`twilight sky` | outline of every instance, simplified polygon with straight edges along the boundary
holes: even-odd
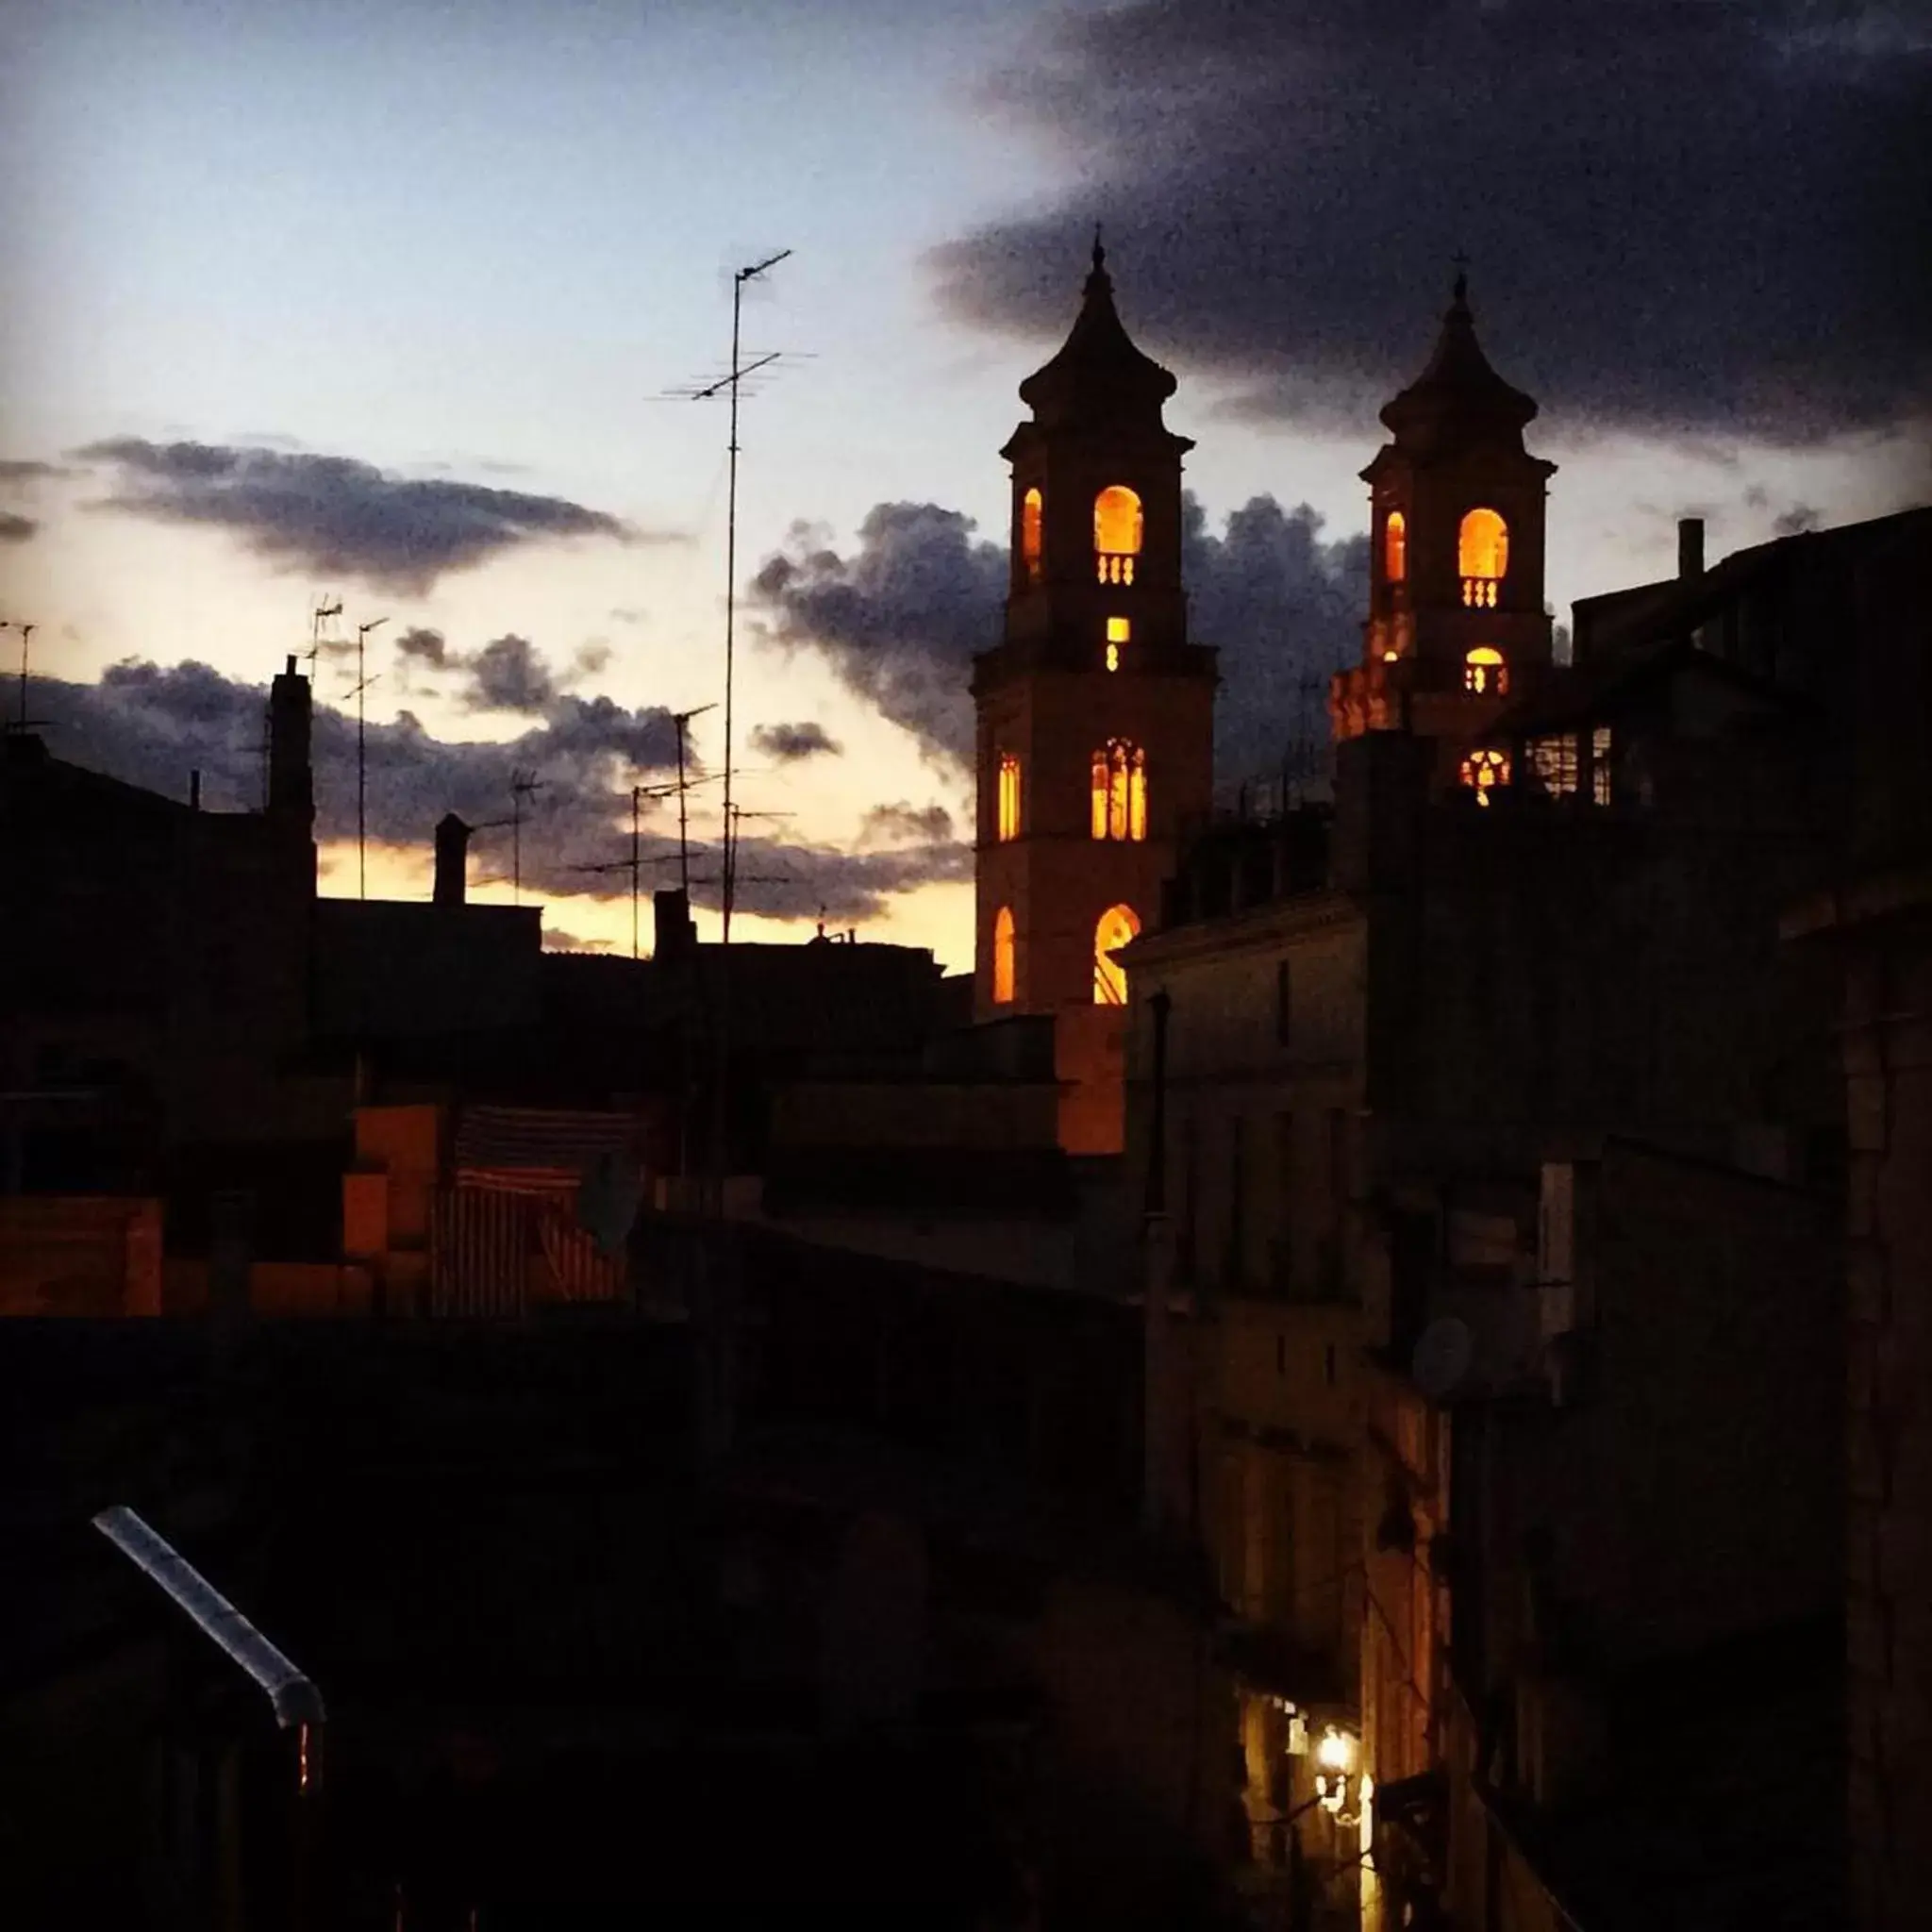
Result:
[[[631,779],[660,783],[675,743],[666,713],[720,696],[724,560],[723,408],[661,397],[724,366],[732,266],[793,248],[747,308],[748,346],[791,352],[746,407],[741,508],[740,800],[746,806],[747,937],[800,936],[816,915],[970,958],[969,788],[959,759],[966,658],[995,638],[1014,389],[1069,325],[1097,219],[1129,329],[1182,378],[1169,421],[1194,438],[1189,571],[1196,635],[1224,648],[1221,768],[1230,779],[1278,760],[1302,680],[1353,650],[1375,408],[1423,363],[1460,247],[1491,359],[1543,404],[1531,446],[1554,458],[1549,593],[1555,604],[1671,570],[1676,516],[1704,513],[1713,553],[1932,497],[1932,18],[1922,0],[1300,0],[1076,5],[967,0],[927,9],[873,0],[16,0],[0,20],[0,242],[11,272],[0,335],[0,616],[37,622],[35,708],[57,752],[182,794],[196,765],[214,807],[255,802],[261,693],[325,591],[370,621],[371,890],[426,893],[428,829],[444,809],[502,818],[512,767],[543,780],[525,839],[525,893],[543,898],[556,941],[629,944],[627,883],[586,869],[624,856]],[[326,890],[353,890],[353,725],[324,715],[318,739]],[[478,840],[482,896],[508,896],[507,838]],[[318,701],[348,706],[349,657],[319,661]],[[698,758],[718,762],[717,712],[694,724]],[[654,855],[675,824],[659,804],[645,821]]]

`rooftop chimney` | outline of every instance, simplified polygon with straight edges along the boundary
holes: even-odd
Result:
[[[1701,517],[1685,517],[1678,521],[1678,577],[1686,581],[1695,580],[1704,575],[1704,558],[1705,523]]]
[[[668,960],[686,957],[695,950],[696,937],[687,892],[681,889],[658,890],[654,895],[655,941],[654,954],[658,960]]]
[[[465,903],[466,886],[467,844],[473,829],[452,810],[441,820],[435,829],[435,862],[433,902],[439,907],[460,907]]]
[[[275,678],[271,687],[269,732],[270,743],[268,808],[272,814],[299,818],[306,827],[313,822],[313,795],[310,764],[311,728],[311,695],[308,681],[296,672],[296,657],[289,655],[284,672]]]
[[[201,771],[197,768],[191,768],[190,778],[190,809],[198,812],[201,808]]]

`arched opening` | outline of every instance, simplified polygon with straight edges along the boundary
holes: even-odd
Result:
[[[1401,510],[1390,512],[1385,522],[1384,538],[1384,557],[1385,577],[1392,583],[1405,581],[1407,573],[1406,518]]]
[[[1500,651],[1491,646],[1477,646],[1468,652],[1465,658],[1464,688],[1467,692],[1485,695],[1502,695],[1507,693],[1508,685],[1507,661]]]
[[[1112,484],[1100,491],[1094,504],[1094,539],[1098,582],[1129,585],[1134,581],[1135,560],[1142,547],[1143,523],[1141,501],[1134,491],[1124,486]]]
[[[1091,835],[1097,840],[1143,841],[1147,838],[1147,791],[1144,749],[1125,740],[1115,739],[1097,748],[1092,755],[1091,784]]]
[[[1021,551],[1026,582],[1036,585],[1042,580],[1042,522],[1043,503],[1041,491],[1037,488],[1029,488],[1022,499],[1021,528]]]
[[[1015,999],[1015,931],[1013,916],[1009,908],[1002,907],[997,912],[994,924],[992,946],[992,999],[995,1004],[1009,1004]]]
[[[1475,508],[1467,512],[1460,522],[1458,536],[1458,568],[1462,582],[1462,604],[1472,608],[1495,608],[1498,584],[1507,572],[1507,526],[1501,514],[1489,508]]]
[[[1496,788],[1509,783],[1509,762],[1507,754],[1499,750],[1485,748],[1473,751],[1461,760],[1459,774],[1461,783],[1474,791],[1477,805],[1486,808],[1491,804],[1491,794]]]
[[[1113,952],[1130,942],[1141,931],[1141,922],[1131,908],[1122,904],[1110,908],[1101,915],[1095,929],[1094,1004],[1105,1006],[1124,1006],[1126,1002],[1126,975],[1124,967],[1110,957]]]
[[[1021,818],[1021,762],[1017,754],[1008,752],[1001,754],[998,770],[997,803],[997,838],[1004,842],[1019,837]]]

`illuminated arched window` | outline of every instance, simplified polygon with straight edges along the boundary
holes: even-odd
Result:
[[[1009,908],[1001,907],[995,918],[992,945],[992,999],[995,1004],[1010,1004],[1015,998],[1015,932],[1013,916]]]
[[[1131,908],[1124,904],[1114,906],[1102,914],[1095,928],[1094,1002],[1103,1006],[1124,1006],[1126,1002],[1126,970],[1109,955],[1131,941],[1141,930],[1141,921]]]
[[[1094,540],[1098,581],[1105,583],[1132,584],[1136,558],[1141,549],[1143,522],[1141,500],[1135,491],[1124,486],[1112,485],[1100,491],[1094,504]]]
[[[1391,583],[1406,580],[1407,568],[1406,519],[1402,511],[1391,511],[1386,520],[1384,558],[1386,579]]]
[[[1509,782],[1509,765],[1507,754],[1496,749],[1476,749],[1462,759],[1459,774],[1461,783],[1474,791],[1477,805],[1485,808],[1490,805],[1491,791]]]
[[[1026,579],[1029,584],[1039,584],[1042,575],[1042,494],[1037,487],[1025,491],[1022,504],[1021,529],[1021,550]]]
[[[1091,773],[1091,828],[1093,839],[1144,841],[1147,836],[1147,802],[1144,749],[1124,740],[1110,740],[1092,754]]]
[[[1478,646],[1466,653],[1463,689],[1474,694],[1499,695],[1507,693],[1508,686],[1507,662],[1499,650],[1490,646]]]
[[[1458,536],[1458,564],[1464,605],[1474,608],[1495,608],[1498,584],[1507,572],[1507,526],[1501,515],[1489,508],[1472,508],[1461,520]]]
[[[999,759],[997,799],[997,837],[1003,842],[1019,837],[1021,817],[1021,763],[1017,753],[1003,753]]]

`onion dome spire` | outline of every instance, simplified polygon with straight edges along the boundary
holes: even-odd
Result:
[[[1491,365],[1477,341],[1468,297],[1466,263],[1459,256],[1452,294],[1433,353],[1422,375],[1379,412],[1399,447],[1424,453],[1439,448],[1489,441],[1521,450],[1523,427],[1539,413],[1535,401],[1505,381]]]
[[[1043,427],[1075,426],[1084,424],[1115,425],[1149,418],[1158,427],[1162,406],[1178,386],[1173,374],[1136,347],[1118,316],[1098,225],[1079,315],[1059,352],[1020,384],[1020,397],[1032,408],[1036,423]]]

